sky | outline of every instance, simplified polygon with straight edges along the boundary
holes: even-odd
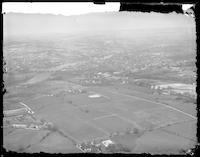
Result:
[[[48,2],[44,3],[29,3],[31,2],[21,3],[23,2],[12,3],[4,2],[2,6],[2,11],[8,13],[6,12],[11,12],[30,13],[45,13],[67,15],[67,16],[72,15],[76,15],[85,14],[93,12],[106,12],[119,11],[120,5],[120,3],[119,2],[107,3],[104,5],[99,5],[89,2],[83,2],[85,3],[77,2],[73,2],[61,3],[63,2],[57,3],[52,3]]]
[[[70,15],[76,15],[85,14],[93,12],[108,12],[119,11],[120,5],[120,3],[118,2],[112,2],[106,3],[103,5],[98,5],[91,2],[73,2],[61,3],[63,2],[57,3],[53,2],[55,3],[50,2],[42,3],[43,2],[38,3],[34,2],[35,3],[25,2],[15,2],[17,3],[11,2],[4,2],[2,5],[2,12],[8,13],[9,12],[29,13],[47,13],[59,15],[58,14],[69,16]],[[182,6],[184,10],[192,6],[189,4],[186,4]]]

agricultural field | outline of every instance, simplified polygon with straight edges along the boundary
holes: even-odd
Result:
[[[6,92],[4,96],[3,105],[4,112],[3,145],[7,151],[23,152],[32,153],[36,152],[57,153],[82,153],[86,152],[95,153],[140,153],[163,154],[179,154],[187,152],[197,144],[196,133],[197,112],[196,107],[196,97],[195,34],[193,26],[178,27],[170,27],[132,30],[128,29],[107,31],[105,30],[76,32],[61,34],[21,37],[6,38],[4,46],[4,55],[7,71],[4,75]],[[181,15],[175,15],[187,23],[193,21]],[[157,17],[161,15],[153,15]]]
[[[127,94],[122,91],[120,92],[111,87],[98,88],[98,87],[92,88],[88,87],[85,93],[73,94],[68,93],[56,95],[46,95],[23,101],[26,104],[35,112],[35,116],[39,119],[44,119],[54,124],[57,130],[39,131],[27,131],[20,129],[9,132],[5,135],[4,140],[5,148],[15,151],[38,152],[38,151],[53,152],[61,152],[65,153],[72,152],[81,152],[76,147],[75,142],[76,144],[101,139],[111,139],[117,143],[121,143],[129,148],[131,153],[138,152],[146,152],[163,153],[168,152],[179,153],[181,149],[188,149],[195,144],[196,136],[195,127],[196,117],[193,116],[196,111],[194,107],[193,111],[193,115],[178,108],[158,102],[145,98]],[[19,149],[12,139],[19,133],[18,139],[15,140],[22,142]],[[179,147],[178,143],[175,143],[180,140],[182,141],[183,146]],[[90,99],[91,93],[96,93],[97,96]],[[19,134],[24,135],[24,131],[30,139],[25,138]],[[36,138],[44,138],[41,142],[37,141]],[[161,146],[159,150],[155,150],[158,145]],[[188,128],[189,124],[194,126],[192,128]],[[53,143],[58,140],[58,144]],[[154,145],[150,144],[151,140]],[[162,148],[169,148],[166,150]]]

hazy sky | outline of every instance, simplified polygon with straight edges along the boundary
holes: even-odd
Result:
[[[32,13],[49,13],[53,14],[72,15],[76,15],[89,13],[94,12],[102,12],[119,11],[120,5],[120,3],[118,2],[111,3],[107,3],[104,5],[99,5],[89,2],[83,2],[85,3],[77,2],[73,2],[61,3],[63,2],[57,3],[49,3],[51,2],[45,3],[31,3],[25,2],[27,3],[18,2],[16,3],[3,3],[2,8],[3,12],[13,12]]]
[[[25,2],[27,3],[22,2],[18,2],[14,3],[10,2],[4,2],[2,6],[2,11],[8,13],[6,12],[11,12],[30,13],[48,13],[53,14],[72,15],[76,15],[89,13],[94,12],[102,12],[119,11],[120,5],[120,3],[119,2],[107,3],[104,5],[98,5],[91,2],[82,2],[84,3],[78,2],[73,2],[61,3],[63,2],[57,3],[52,3],[48,2],[44,3],[39,3],[33,2],[35,3]],[[186,9],[192,6],[187,4],[185,5],[183,5],[183,9]]]

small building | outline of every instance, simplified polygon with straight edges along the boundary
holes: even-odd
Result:
[[[114,144],[114,142],[110,140],[104,140],[106,141],[102,141],[102,144],[106,147],[107,147],[111,144]]]

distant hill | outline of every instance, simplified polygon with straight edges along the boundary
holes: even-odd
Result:
[[[194,27],[195,23],[193,18],[187,17],[184,15],[174,13],[166,14],[155,13],[125,12],[108,12],[106,13],[93,13],[81,15],[68,16],[47,14],[34,14],[14,13],[10,13],[4,14],[3,18],[4,22],[4,36],[21,35],[36,35],[43,34],[66,33],[73,33],[83,31],[97,31],[110,30],[133,29],[146,29],[169,28],[190,27]]]

